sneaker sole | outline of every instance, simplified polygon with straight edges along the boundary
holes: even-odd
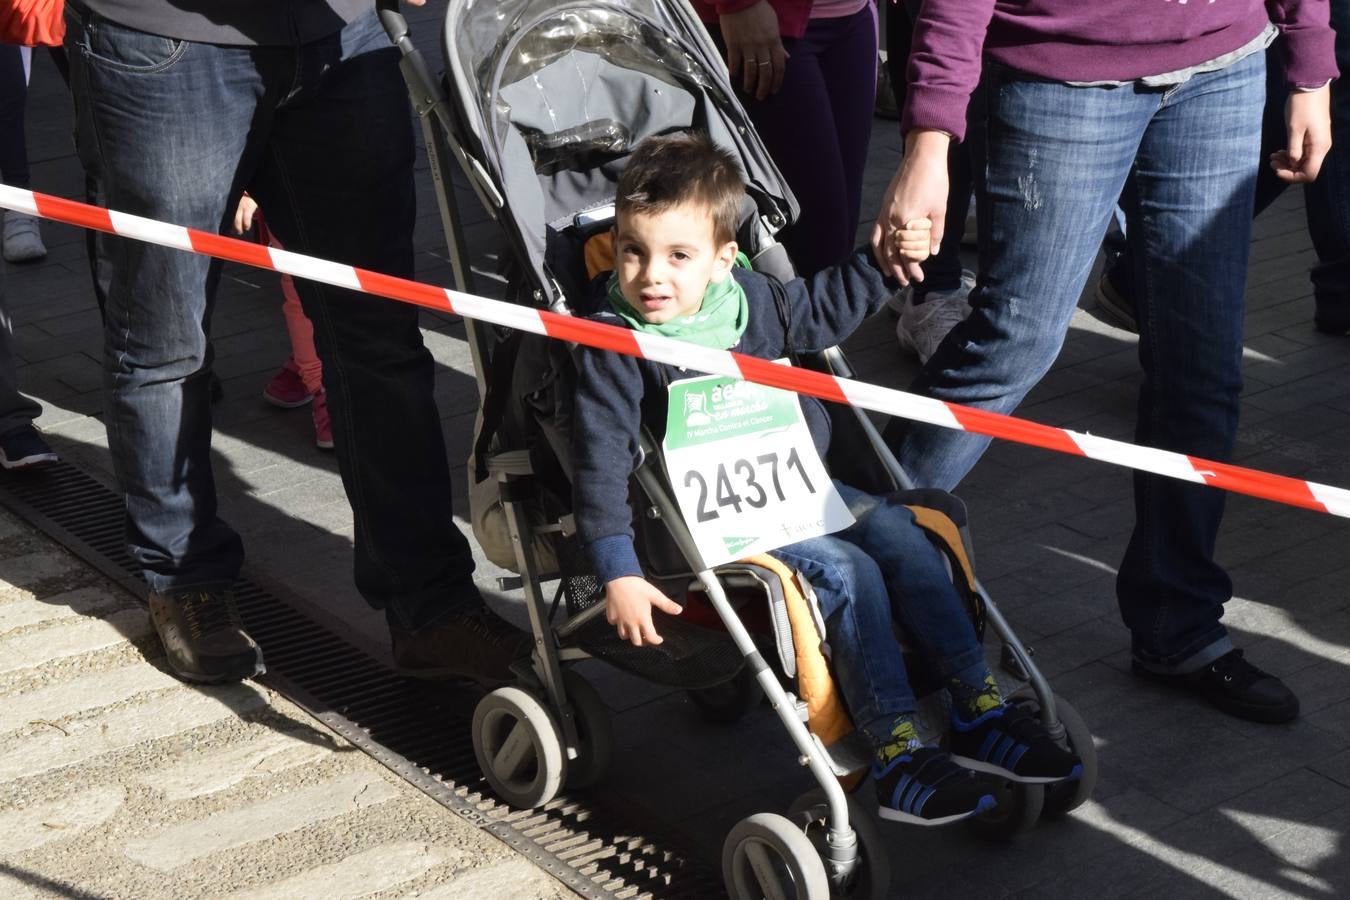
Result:
[[[286,401],[276,397],[264,391],[262,394],[263,399],[268,403],[276,407],[286,409],[293,409],[302,407],[312,402],[313,394],[299,401]]]
[[[883,819],[908,824],[927,827],[934,827],[946,825],[965,820],[987,812],[997,805],[995,798],[991,795],[984,795],[978,802],[976,808],[972,810],[936,819],[927,819],[916,816],[883,805],[878,808],[878,816]]]
[[[207,677],[174,669],[170,663],[170,670],[180,679],[196,684],[216,684],[237,683],[247,680],[256,678],[266,673],[267,669],[260,652],[256,656],[255,664],[251,673],[234,676],[225,676]]]
[[[40,465],[45,463],[58,461],[59,457],[55,452],[31,455],[16,460],[12,460],[0,453],[0,466],[5,470],[16,470]]]
[[[1300,708],[1296,701],[1292,710],[1287,707],[1254,706],[1215,698],[1205,694],[1186,683],[1178,681],[1175,676],[1155,672],[1138,666],[1137,662],[1132,661],[1132,673],[1142,680],[1168,688],[1174,691],[1190,695],[1229,715],[1239,718],[1264,724],[1284,724],[1295,720],[1298,716]]]
[[[1076,766],[1073,772],[1064,776],[1050,777],[1023,776],[993,764],[952,753],[951,757],[953,761],[965,768],[993,775],[1021,784],[1037,785],[1054,784],[1071,781],[1081,778],[1082,774],[1082,765]]]

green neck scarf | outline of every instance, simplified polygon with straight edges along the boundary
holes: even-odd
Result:
[[[700,308],[694,313],[659,324],[647,322],[623,297],[616,273],[612,273],[608,282],[607,298],[612,310],[633,329],[646,333],[655,334],[716,349],[728,349],[738,342],[748,323],[748,304],[744,290],[730,272],[721,282],[709,283]],[[750,263],[743,253],[737,252],[735,265],[750,269]]]

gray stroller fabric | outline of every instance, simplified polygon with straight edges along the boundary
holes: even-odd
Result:
[[[700,128],[738,157],[761,215],[774,231],[796,218],[796,204],[733,94],[722,62],[703,27],[683,0],[627,0],[623,3],[559,3],[548,0],[451,0],[447,10],[444,38],[450,91],[455,102],[461,145],[471,148],[504,205],[497,213],[523,258],[518,261],[547,293],[553,293],[547,260],[558,232],[571,226],[576,215],[610,202],[628,151],[645,136],[679,129]]]

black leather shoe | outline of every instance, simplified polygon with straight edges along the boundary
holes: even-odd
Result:
[[[406,677],[433,680],[466,678],[485,686],[496,686],[515,680],[509,665],[528,654],[532,645],[532,637],[502,619],[485,606],[478,604],[452,612],[447,618],[412,634],[391,633],[395,671]]]
[[[1315,298],[1315,315],[1314,322],[1316,330],[1331,335],[1343,335],[1350,331],[1350,302],[1342,301],[1336,302]]]
[[[1242,650],[1235,649],[1195,672],[1180,674],[1158,673],[1142,667],[1137,660],[1132,660],[1133,673],[1142,678],[1195,694],[1219,709],[1236,717],[1264,723],[1285,723],[1297,717],[1299,710],[1299,699],[1280,679],[1261,670],[1244,659]]]
[[[265,670],[260,648],[244,630],[237,611],[232,593],[228,591],[182,591],[163,594],[151,591],[149,595],[151,620],[164,646],[170,667],[179,677],[193,682],[214,683],[238,681],[262,674]]]

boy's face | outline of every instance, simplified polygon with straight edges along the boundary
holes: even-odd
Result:
[[[687,203],[656,214],[629,214],[622,216],[615,229],[615,268],[623,297],[648,323],[660,324],[699,311],[707,285],[727,278],[738,248],[734,241],[717,246],[711,212],[699,204]]]

